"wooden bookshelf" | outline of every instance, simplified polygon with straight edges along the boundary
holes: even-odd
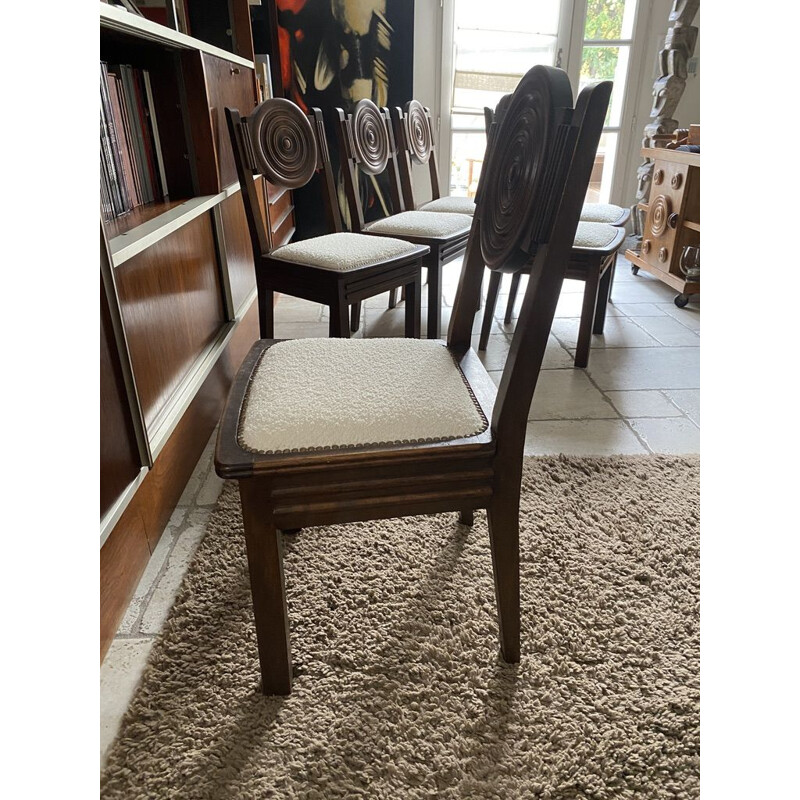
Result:
[[[147,72],[168,195],[101,224],[101,576],[101,660],[110,644],[140,577],[217,422],[229,386],[241,360],[258,334],[255,271],[242,200],[236,179],[223,111],[227,104],[249,114],[258,99],[248,0],[229,0],[224,30],[214,30],[206,20],[202,29],[206,39],[196,38],[118,8],[100,2],[100,60]],[[274,233],[287,242],[295,225],[291,193],[280,193],[259,178],[262,208]],[[229,40],[230,50],[219,45]]]

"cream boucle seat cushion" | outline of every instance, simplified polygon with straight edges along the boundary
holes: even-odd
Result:
[[[385,237],[378,238],[361,234],[343,232],[325,235],[285,245],[271,252],[269,257],[315,266],[323,269],[344,272],[378,264],[391,258],[408,254],[415,250],[416,246],[406,241]]]
[[[619,230],[611,225],[603,223],[580,221],[578,225],[573,245],[575,247],[589,249],[602,249],[610,245],[619,234]]]
[[[468,233],[472,221],[464,214],[437,212],[406,211],[377,221],[369,224],[365,229],[371,232],[424,237],[445,238],[460,233]]]
[[[431,201],[422,205],[419,210],[430,212],[434,211],[439,212],[457,213],[473,215],[475,210],[475,204],[473,199],[467,197],[447,196]]]
[[[616,205],[611,204],[593,203],[588,203],[583,205],[580,217],[581,221],[614,224],[618,224],[621,219],[625,216],[625,209]]]
[[[246,450],[265,454],[345,448],[352,446],[441,441],[477,435],[489,426],[452,355],[440,341],[408,339],[375,339],[353,340],[335,339],[298,339],[279,342],[267,349],[254,371],[243,406],[238,443]]]

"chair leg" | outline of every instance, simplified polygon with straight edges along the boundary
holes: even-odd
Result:
[[[264,290],[258,289],[258,308],[259,318],[260,338],[265,339],[270,339],[274,338],[274,292],[270,290]]]
[[[418,274],[414,281],[407,284],[402,288],[405,296],[405,338],[420,338],[421,334],[421,280]]]
[[[439,339],[441,332],[442,277],[442,265],[437,258],[435,264],[430,264],[427,269],[428,283],[427,339]]]
[[[358,301],[351,306],[350,311],[351,316],[350,325],[350,329],[353,333],[357,332],[360,326],[361,308],[361,302]]]
[[[486,297],[486,301],[478,349],[482,351],[486,349],[493,322],[493,317],[500,285],[502,278],[502,272],[491,271]]]
[[[574,365],[578,368],[585,368],[588,362],[595,311],[599,288],[599,275],[600,265],[588,267],[584,293]]]
[[[514,273],[512,277],[509,294],[506,310],[504,318],[504,322],[507,326],[511,323],[516,297],[521,277],[521,273]]]
[[[256,479],[246,479],[239,482],[254,613],[262,680],[262,692],[266,695],[289,695],[292,687],[292,674],[288,619],[283,568],[282,539],[272,520],[266,492]]]
[[[331,320],[330,325],[330,336],[336,338],[350,338],[350,332],[349,308],[347,303],[340,297],[335,303],[331,304],[330,309]]]
[[[517,663],[520,659],[520,593],[519,570],[519,487],[514,493],[510,491],[495,495],[487,511],[496,598],[497,603],[502,657],[507,663]]]
[[[603,274],[600,280],[592,332],[595,334],[601,334],[603,333],[607,310],[607,306],[610,301],[610,294],[613,283],[613,279],[615,270],[615,263],[612,261]]]
[[[470,509],[460,511],[459,522],[460,524],[471,527],[474,523],[474,511]]]
[[[389,290],[389,300],[388,307],[391,309],[395,308],[397,304],[397,289],[396,287]]]

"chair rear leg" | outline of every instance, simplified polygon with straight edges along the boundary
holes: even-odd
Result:
[[[608,304],[610,301],[610,296],[615,269],[614,261],[612,260],[610,264],[606,269],[600,281],[594,317],[594,322],[592,332],[595,334],[603,334]]]
[[[342,297],[341,297],[330,306],[330,324],[329,328],[330,336],[336,338],[350,338],[350,330],[349,307]]]
[[[492,326],[494,313],[502,277],[501,272],[491,271],[487,290],[486,301],[478,349],[485,350],[487,346]]]
[[[395,308],[397,304],[397,289],[396,287],[389,290],[389,298],[388,307],[391,309]]]
[[[442,265],[436,253],[427,264],[428,288],[427,335],[428,339],[435,339],[440,337],[441,333],[442,276]]]
[[[500,634],[501,652],[504,660],[509,663],[517,663],[520,659],[520,596],[519,563],[519,485],[515,491],[511,490],[495,494],[487,511],[488,522]]]
[[[260,338],[265,339],[270,339],[274,338],[274,291],[264,289],[258,288],[258,306],[259,320]]]
[[[262,681],[262,692],[266,695],[287,695],[291,693],[292,683],[292,674],[288,619],[283,568],[282,538],[272,519],[272,511],[268,502],[268,491],[254,479],[245,479],[239,482],[252,596]]]
[[[517,293],[521,277],[521,273],[514,273],[512,277],[509,294],[506,310],[504,318],[504,323],[508,326],[511,322]]]
[[[406,303],[405,310],[405,338],[420,338],[421,334],[421,280],[418,273],[413,282],[406,284],[403,288]]]

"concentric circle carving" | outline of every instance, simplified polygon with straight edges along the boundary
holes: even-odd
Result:
[[[413,100],[407,103],[404,121],[407,141],[412,159],[419,164],[426,164],[430,157],[432,146],[432,137],[428,118],[424,108],[419,101]]]
[[[389,156],[389,141],[384,118],[377,106],[370,99],[362,99],[355,106],[351,120],[351,125],[355,155],[360,163],[361,170],[370,174],[380,174],[386,167]]]
[[[562,71],[536,65],[523,77],[507,103],[494,136],[482,179],[479,201],[479,211],[481,222],[481,249],[485,264],[491,268],[514,269],[526,264],[530,257],[526,250],[534,211],[542,199],[542,185],[549,155],[552,149],[556,108],[572,106],[572,94],[568,78]]]
[[[661,237],[666,231],[669,218],[671,214],[671,203],[669,198],[664,195],[658,195],[651,205],[651,231],[654,237]]]
[[[309,119],[297,105],[283,98],[276,98],[265,101],[257,107],[249,118],[253,151],[257,165],[268,181],[282,187],[297,188],[306,184],[314,174],[317,164],[317,145],[315,135]]]

